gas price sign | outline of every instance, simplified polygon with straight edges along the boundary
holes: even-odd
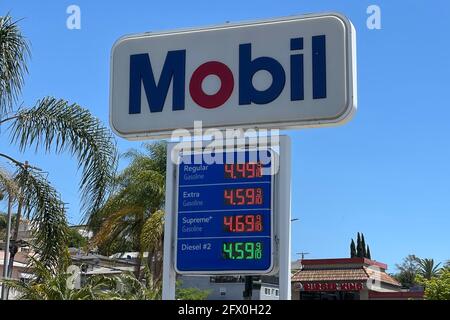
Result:
[[[268,150],[258,151],[241,151],[224,153],[214,158],[223,157],[222,164],[210,164],[195,162],[195,155],[186,155],[181,157],[181,162],[178,167],[178,183],[176,235],[176,255],[175,268],[179,273],[224,274],[229,273],[240,274],[268,274],[274,269],[273,249],[273,230],[272,199],[273,177],[272,173],[273,153]]]

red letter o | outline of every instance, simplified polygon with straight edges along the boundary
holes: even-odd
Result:
[[[234,88],[234,79],[231,70],[223,63],[215,61],[210,61],[199,66],[192,75],[190,83],[190,94],[195,103],[204,108],[210,109],[218,107],[222,105],[228,100],[232,93]],[[218,92],[212,95],[209,95],[204,92],[202,88],[202,83],[208,75],[215,75],[221,80],[221,86]]]

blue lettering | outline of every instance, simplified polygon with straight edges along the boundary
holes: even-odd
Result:
[[[239,105],[248,105],[252,103],[259,104],[266,104],[275,100],[281,93],[285,84],[285,73],[281,64],[275,59],[268,57],[260,57],[252,60],[251,55],[251,44],[241,44],[239,47]],[[272,76],[272,83],[266,90],[260,91],[254,88],[252,80],[254,74],[261,70],[268,71]]]
[[[149,55],[147,54],[138,54],[130,56],[130,73],[129,114],[137,114],[141,113],[141,85],[143,84],[146,96],[149,106],[151,112],[161,112],[164,106],[170,84],[173,78],[173,94],[172,98],[173,110],[184,110],[185,104],[185,70],[186,50],[168,51],[161,75],[157,85],[154,77]]]
[[[291,56],[290,78],[291,82],[291,101],[295,101],[304,100],[304,61],[303,54],[296,54]],[[303,50],[303,38],[292,38],[291,41],[291,50]]]
[[[326,37],[327,36],[323,35],[318,36],[312,36],[312,53],[313,61],[312,59],[313,79],[313,99],[322,99],[327,97],[327,86],[326,79],[327,81],[326,70]]]

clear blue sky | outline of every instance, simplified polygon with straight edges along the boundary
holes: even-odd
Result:
[[[124,1],[60,0],[46,1],[0,0],[0,15],[10,12],[15,18],[25,18],[19,25],[32,44],[33,54],[23,96],[23,105],[30,106],[39,98],[49,95],[61,97],[86,107],[108,124],[109,54],[115,40],[125,34],[218,24],[228,21],[250,20],[324,11],[338,11],[350,17],[357,31],[358,57],[358,111],[355,118],[345,126],[288,132],[293,141],[293,216],[301,219],[293,224],[293,259],[300,250],[310,252],[309,258],[348,257],[350,239],[359,231],[364,233],[371,248],[373,258],[389,264],[392,272],[395,264],[410,253],[442,261],[450,258],[450,129],[448,122],[450,111],[447,93],[450,88],[450,45],[447,34],[450,29],[450,5],[448,1],[337,0],[221,1],[214,4],[210,1]],[[0,149],[49,171],[49,178],[62,193],[64,201],[68,203],[70,223],[80,222],[77,165],[68,155],[58,156],[29,153],[19,156],[3,134],[0,141]],[[82,30],[67,30],[66,25],[66,8],[73,3],[81,7]],[[372,4],[381,6],[382,30],[369,30],[366,26],[366,8]],[[120,151],[139,147],[140,143],[118,139]]]

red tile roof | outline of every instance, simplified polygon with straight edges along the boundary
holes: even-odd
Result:
[[[382,282],[390,284],[396,286],[400,287],[401,285],[399,282],[392,277],[386,273],[378,270],[366,267],[364,267],[365,272],[373,279],[379,280]]]
[[[305,270],[301,270],[294,274],[292,278],[292,282],[313,282],[336,281],[366,281],[370,278],[395,286],[400,286],[400,283],[387,274],[381,271],[374,269],[366,267],[362,267],[358,268],[335,269]]]
[[[327,281],[367,281],[368,277],[365,271],[361,268],[357,269],[336,269],[324,270],[326,269],[318,270],[300,270],[292,277],[292,281],[297,282],[304,282]]]
[[[306,266],[310,266],[310,265],[314,266],[323,265],[340,265],[359,264],[363,264],[368,265],[377,266],[383,269],[387,269],[388,268],[386,264],[376,261],[365,258],[340,258],[336,259],[305,259],[301,261],[302,264]]]

